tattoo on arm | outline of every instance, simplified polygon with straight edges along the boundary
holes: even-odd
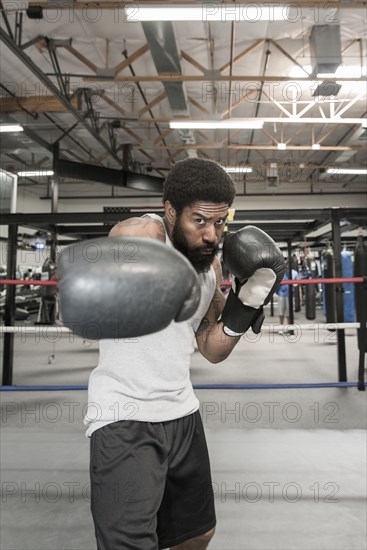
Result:
[[[200,337],[202,335],[207,331],[210,326],[210,322],[208,318],[204,317],[201,322],[196,332],[196,337]]]
[[[156,227],[157,231],[156,236],[155,238],[160,241],[164,243],[166,242],[166,235],[164,227],[162,223],[157,219],[150,219],[150,220]]]
[[[217,288],[214,296],[212,302],[213,315],[215,315],[215,319],[216,321],[222,312],[224,306],[225,300],[224,296],[219,288]]]
[[[164,243],[166,242],[166,233],[163,224],[159,220],[148,217],[133,218],[122,221],[112,228],[109,235],[111,237],[119,236],[132,237],[146,236],[160,241]]]

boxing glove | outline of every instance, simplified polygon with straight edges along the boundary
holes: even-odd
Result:
[[[186,320],[194,314],[200,301],[200,286],[196,272],[188,260],[178,251],[156,240],[139,237],[111,237],[76,243],[63,249],[58,260],[60,307],[63,322],[73,333],[86,339],[128,338],[141,336],[159,331],[165,328],[174,320],[178,322]]]
[[[228,270],[235,276],[232,288],[229,294],[220,319],[223,324],[223,331],[230,336],[237,336],[243,334],[251,327],[256,334],[260,332],[264,317],[263,306],[267,304],[278,287],[283,278],[286,268],[285,262],[282,253],[271,237],[255,226],[247,226],[237,232],[228,234],[223,245],[223,261]]]

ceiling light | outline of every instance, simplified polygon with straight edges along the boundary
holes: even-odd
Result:
[[[19,124],[0,124],[0,133],[7,132],[20,132],[24,131],[24,128]]]
[[[285,143],[278,143],[278,145],[277,146],[279,150],[286,150],[287,146],[287,144]]]
[[[367,169],[362,169],[344,168],[333,167],[335,168],[328,168],[326,171],[327,174],[340,175],[363,175],[367,174]]]
[[[30,242],[30,246],[35,250],[43,250],[46,246],[46,240],[47,234],[41,231],[37,231],[31,239]]]
[[[288,124],[292,123],[299,124],[360,124],[367,127],[367,118],[354,118],[342,117],[338,115],[329,117],[323,117],[317,118],[309,117],[291,116],[282,118],[276,117],[260,117],[255,119],[264,123],[279,123],[279,122]]]
[[[229,173],[250,173],[252,172],[252,168],[251,167],[243,166],[230,166],[228,167],[224,167],[225,171]]]
[[[37,170],[32,171],[24,171],[18,172],[18,176],[22,177],[33,176],[43,177],[46,176],[50,176],[54,175],[54,171],[50,170]]]
[[[253,4],[249,5],[237,4],[220,4],[212,2],[208,2],[201,5],[183,6],[178,5],[174,6],[138,6],[138,4],[132,4],[125,7],[126,18],[128,22],[151,21],[198,21],[207,22],[215,21],[226,22],[233,21],[238,22],[283,21],[289,19],[289,6],[283,6],[261,5]]]
[[[321,146],[319,143],[315,143],[313,144],[312,145],[312,149],[315,150],[320,150]]]
[[[317,78],[356,78],[360,78],[366,75],[366,68],[359,65],[350,65],[348,66],[344,65],[340,65],[334,73],[318,73]]]
[[[206,121],[204,120],[200,121],[184,121],[186,120],[178,121],[170,121],[169,124],[170,128],[175,129],[259,129],[263,128],[264,122],[256,119],[251,120],[241,119],[228,119],[230,120]]]
[[[202,120],[196,119],[192,120],[182,119],[177,119],[169,121],[169,127],[173,129],[262,129],[265,123],[275,123],[284,122],[288,124],[294,123],[295,124],[360,124],[367,127],[367,118],[351,118],[334,115],[334,116],[325,118],[323,117],[318,118],[310,117],[290,116],[285,118],[273,117],[243,118],[235,118],[224,120]]]
[[[318,73],[317,76],[318,79],[331,78],[360,78],[367,75],[367,71],[366,67],[362,67],[359,65],[342,65],[337,68],[337,70],[331,73]],[[312,65],[305,65],[301,66],[295,65],[290,70],[289,76],[293,78],[301,77],[305,77],[307,72],[310,76],[312,72]]]

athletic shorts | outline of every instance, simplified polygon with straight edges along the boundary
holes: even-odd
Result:
[[[283,316],[288,317],[289,315],[289,300],[288,296],[278,296],[278,316]]]
[[[96,430],[91,437],[91,456],[90,465],[91,487],[91,509],[95,527],[98,550],[155,550],[171,547],[203,534],[213,528],[216,523],[209,459],[204,431],[199,411],[188,416],[172,421],[153,423],[125,420],[114,422]]]

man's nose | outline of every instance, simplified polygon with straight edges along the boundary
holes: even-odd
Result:
[[[217,238],[217,236],[215,228],[213,225],[207,225],[204,232],[203,237],[204,242],[213,244],[216,242]]]

